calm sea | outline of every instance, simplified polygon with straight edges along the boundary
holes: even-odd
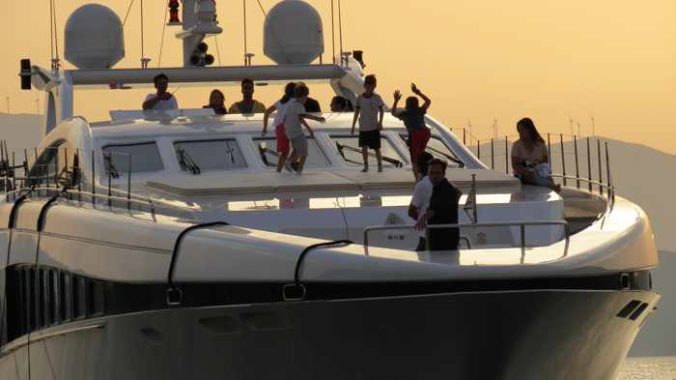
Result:
[[[636,358],[627,358],[624,363],[618,380],[676,380],[676,356],[672,356],[668,357],[658,357]]]

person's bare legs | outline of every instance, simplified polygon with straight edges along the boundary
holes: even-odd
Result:
[[[377,157],[378,172],[382,172],[383,170],[382,161],[382,157],[381,150],[379,149],[375,149],[376,159]]]
[[[362,148],[362,155],[364,166],[362,172],[368,172],[369,168],[368,161],[368,147],[364,146]]]
[[[277,171],[278,173],[282,172],[283,169],[286,162],[288,158],[289,154],[288,152],[280,154],[280,155],[278,159],[277,167]]]

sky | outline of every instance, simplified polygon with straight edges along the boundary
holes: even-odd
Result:
[[[637,2],[626,0],[520,0],[368,1],[342,0],[343,38],[345,50],[365,50],[366,72],[378,74],[380,94],[390,103],[392,91],[399,88],[409,93],[409,83],[414,80],[433,100],[431,114],[452,128],[472,128],[472,135],[482,139],[515,134],[515,124],[521,117],[532,117],[542,133],[591,134],[593,117],[595,134],[646,145],[676,155],[676,2],[672,0]],[[17,75],[20,57],[30,57],[35,65],[48,66],[50,54],[49,0],[5,0],[0,15],[0,34],[4,51],[0,58],[0,112],[6,112],[9,97],[9,111],[15,113],[36,113],[41,100],[38,91],[21,92]],[[225,32],[217,38],[222,65],[240,65],[243,59],[243,1],[248,3],[248,44],[257,65],[270,63],[262,53],[263,17],[256,0],[217,0],[219,20]],[[106,119],[109,109],[137,109],[148,89],[129,92],[96,91],[76,94],[77,110],[92,120]],[[158,66],[166,0],[144,0],[145,49],[152,66]],[[135,0],[125,27],[127,57],[116,67],[140,67],[140,0]],[[162,67],[181,65],[181,45],[173,36],[177,29],[167,27],[165,33]],[[63,27],[69,14],[88,1],[76,0],[55,0],[60,50],[63,57]],[[331,61],[331,0],[311,0],[324,19],[325,48],[324,61]],[[209,89],[183,89],[177,95],[183,107],[198,107],[206,103]],[[100,0],[123,18],[131,0]],[[257,97],[268,104],[278,97],[278,89],[258,89]],[[228,102],[237,100],[237,87],[224,88]],[[328,104],[328,92],[317,89],[314,93],[324,104]],[[278,0],[260,0],[264,9],[269,10]]]

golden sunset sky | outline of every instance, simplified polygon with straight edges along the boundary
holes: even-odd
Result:
[[[343,0],[343,39],[346,50],[364,49],[367,71],[379,74],[379,91],[389,103],[395,87],[408,91],[408,82],[414,81],[433,98],[431,114],[451,126],[459,128],[472,124],[474,135],[480,138],[491,138],[493,119],[498,120],[498,135],[513,134],[515,121],[524,116],[533,117],[542,133],[570,133],[569,119],[574,119],[574,133],[591,134],[591,116],[596,119],[596,134],[644,144],[676,155],[676,0],[655,0],[640,2],[621,0],[519,0],[369,1]],[[0,8],[0,30],[3,52],[0,58],[0,112],[7,111],[6,97],[10,97],[10,112],[36,113],[37,92],[20,92],[17,74],[20,57],[30,57],[35,65],[49,66],[49,0],[5,0]],[[242,0],[218,0],[219,19],[224,32],[218,39],[223,65],[239,65],[243,61]],[[106,119],[109,109],[137,108],[148,89],[125,92],[95,91],[76,94],[77,111],[94,120]],[[157,66],[166,0],[144,0],[146,55],[152,59],[151,66]],[[140,67],[140,0],[136,0],[125,28],[127,56],[117,67]],[[248,5],[249,45],[257,64],[270,63],[262,54],[262,14],[255,0],[246,0]],[[180,66],[180,42],[174,38],[175,28],[167,28],[162,66]],[[311,0],[323,17],[326,42],[324,62],[331,61],[331,27],[330,0]],[[69,13],[88,1],[76,0],[56,0],[60,48],[63,49],[63,28]],[[198,107],[205,103],[208,90],[182,89],[178,96],[183,107]],[[123,18],[130,0],[100,0]],[[268,104],[278,96],[276,88],[258,90],[258,98]],[[238,89],[229,86],[225,91],[229,102],[236,100]],[[314,93],[326,105],[328,92],[318,90]],[[269,9],[278,1],[261,0],[263,7]]]

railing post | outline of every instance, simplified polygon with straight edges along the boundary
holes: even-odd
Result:
[[[463,145],[467,146],[465,145],[467,145],[466,138],[466,130],[467,129],[463,128]]]
[[[96,197],[95,172],[95,150],[91,150],[91,176],[92,196],[92,204],[95,205],[96,201]]]
[[[597,151],[598,163],[599,183],[599,191],[602,196],[604,194],[603,185],[602,161],[601,152],[601,143],[599,139],[597,139]]]
[[[477,157],[480,161],[481,159],[481,148],[480,141],[481,140],[477,139]]]
[[[547,141],[548,157],[550,161],[550,166],[551,164],[553,169],[553,159],[551,151],[551,137],[550,133],[547,133]]]
[[[588,173],[589,184],[588,185],[589,192],[593,192],[593,187],[591,182],[593,179],[591,170],[591,154],[590,143],[590,139],[588,136],[586,139],[587,143]]]
[[[566,170],[565,151],[563,143],[563,136],[564,135],[560,134],[560,139],[561,155],[562,161],[563,181],[563,185],[566,186],[567,184],[567,180],[566,176],[567,176]]]
[[[522,222],[522,224],[520,224],[520,229],[521,247],[521,251],[522,255],[521,257],[521,261],[522,265],[525,261],[526,247],[526,240],[525,242],[526,235],[525,230],[525,226]]]
[[[574,146],[575,162],[575,166],[577,187],[579,190],[580,186],[580,179],[579,166],[578,151],[577,136],[575,135],[573,136],[574,142]]]
[[[509,153],[508,140],[508,136],[505,136],[505,171],[508,176],[509,173]]]
[[[495,169],[494,149],[494,138],[491,138],[491,169]]]
[[[128,174],[127,195],[128,203],[127,201],[128,209],[129,211],[131,208],[131,201],[130,203],[131,197],[131,186],[132,166],[132,158],[130,153],[128,156]]]
[[[112,205],[111,199],[112,193],[111,184],[112,186],[112,167],[111,168],[110,166],[107,171],[108,175],[108,207],[110,208]],[[107,156],[107,162],[109,162],[111,166],[112,166],[112,152],[109,152]]]
[[[612,179],[611,164],[608,145],[609,146],[608,142],[605,142],[606,152],[606,159],[607,175],[607,179],[609,190],[609,197],[611,204],[611,206],[614,205],[615,197],[615,191],[614,184]]]

